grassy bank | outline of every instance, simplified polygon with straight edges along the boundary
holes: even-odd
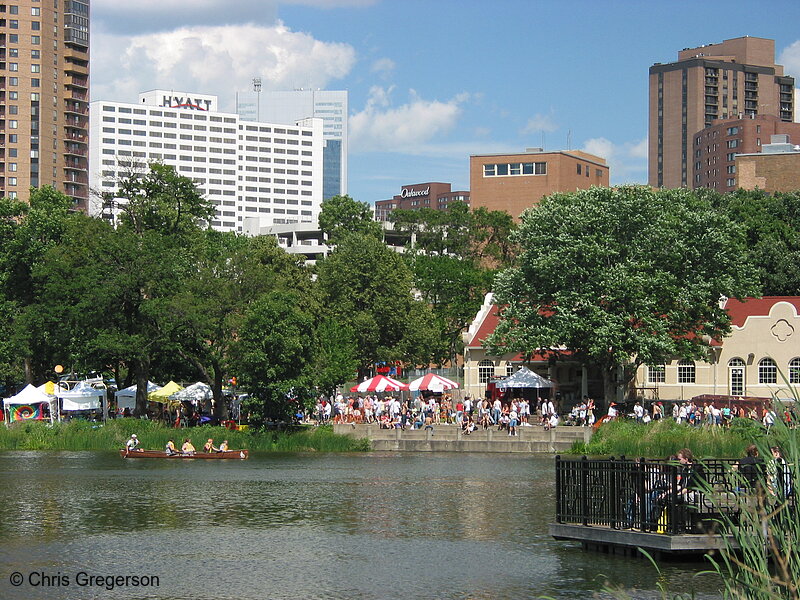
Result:
[[[292,452],[313,451],[336,452],[364,451],[369,449],[369,442],[332,433],[331,427],[312,428],[286,432],[271,431],[253,432],[231,431],[221,427],[200,427],[185,429],[174,429],[157,422],[135,419],[118,419],[109,421],[106,425],[81,421],[50,425],[45,423],[33,422],[13,424],[10,428],[0,425],[0,450],[66,450],[71,451],[94,450],[121,450],[132,433],[136,433],[144,449],[163,449],[169,439],[174,439],[178,447],[186,437],[191,439],[196,448],[200,449],[208,438],[213,438],[217,444],[224,439],[228,440],[230,448],[269,452]]]
[[[673,419],[664,419],[646,424],[637,423],[631,420],[621,420],[605,424],[599,428],[588,444],[576,443],[571,452],[578,454],[624,456],[631,457],[664,458],[675,453],[682,448],[690,448],[694,454],[701,457],[734,458],[743,456],[746,446],[764,435],[762,428],[751,420],[745,419],[735,419],[730,428],[714,427],[692,427],[675,423]]]

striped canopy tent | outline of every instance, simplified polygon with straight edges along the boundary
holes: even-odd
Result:
[[[388,377],[382,375],[378,375],[360,383],[349,390],[352,392],[382,392],[408,390],[408,385]]]
[[[430,373],[409,383],[409,390],[414,391],[430,391],[440,393],[446,390],[455,389],[459,387],[458,383],[436,374]]]

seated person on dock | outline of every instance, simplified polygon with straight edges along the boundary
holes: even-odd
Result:
[[[683,448],[676,453],[681,465],[678,476],[678,500],[689,504],[693,504],[697,503],[699,497],[697,492],[702,491],[702,486],[705,479],[705,474],[702,466],[694,461],[693,453],[687,448]]]
[[[217,450],[214,446],[212,437],[211,439],[210,437],[203,447],[203,452],[206,453],[211,453],[216,451]]]
[[[138,450],[139,442],[136,434],[132,434],[128,441],[126,443],[126,451],[134,451]]]
[[[178,454],[180,454],[179,453],[175,447],[173,439],[169,439],[165,447],[165,451],[168,456],[172,456]]]
[[[195,448],[191,442],[189,438],[186,438],[182,446],[181,451],[182,454],[193,454],[196,452]]]
[[[228,451],[228,442],[227,440],[223,440],[218,449],[215,450],[218,452],[224,452]]]

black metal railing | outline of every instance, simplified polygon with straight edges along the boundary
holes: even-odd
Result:
[[[715,531],[724,523],[737,523],[743,499],[750,492],[742,487],[742,477],[736,475],[734,464],[738,461],[717,459],[698,462],[689,473],[686,466],[671,461],[636,459],[565,459],[556,456],[556,519],[558,523],[576,524],[653,532],[671,535]]]

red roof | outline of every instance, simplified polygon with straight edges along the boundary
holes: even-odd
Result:
[[[747,298],[741,301],[732,298],[727,301],[725,307],[731,318],[732,326],[743,327],[748,316],[768,316],[772,307],[777,303],[782,301],[793,305],[797,314],[800,314],[800,297],[796,296],[767,296],[760,298]]]
[[[725,307],[731,318],[732,326],[743,327],[748,316],[768,316],[772,307],[777,303],[783,301],[793,305],[798,315],[800,315],[800,296],[768,296],[760,298],[746,298],[742,301],[732,298],[727,300]],[[489,310],[480,326],[467,345],[469,347],[483,347],[483,342],[495,329],[499,321],[496,304]],[[546,361],[547,357],[537,353],[532,359]],[[712,340],[711,345],[716,346],[721,345],[720,341]],[[519,355],[515,359],[521,359],[523,355]]]

